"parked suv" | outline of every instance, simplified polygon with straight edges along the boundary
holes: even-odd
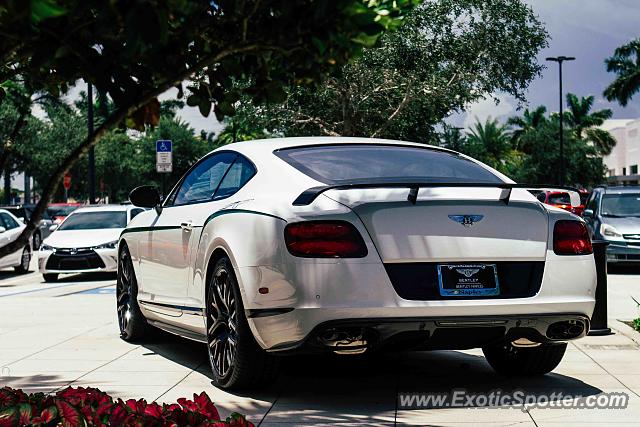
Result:
[[[47,211],[45,211],[38,227],[32,237],[32,247],[34,251],[39,249],[42,241],[51,234],[50,228],[53,222]],[[25,223],[30,219],[36,205],[27,204],[27,205],[0,206],[0,208],[6,210],[12,214],[23,223]]]
[[[607,251],[607,260],[611,263],[636,263],[640,265],[640,186],[630,186],[626,187],[596,187],[587,202],[583,215],[591,231],[593,239],[602,239],[610,242]]]

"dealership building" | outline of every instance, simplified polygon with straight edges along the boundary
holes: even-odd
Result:
[[[640,160],[640,119],[617,119],[613,120],[607,120],[601,127],[611,133],[617,142],[611,154],[604,157],[603,161],[607,169],[608,180],[610,184],[625,185],[636,185],[640,183],[640,176],[639,172]]]

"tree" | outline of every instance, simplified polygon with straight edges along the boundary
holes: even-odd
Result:
[[[536,55],[546,44],[547,35],[541,23],[529,7],[519,0],[428,0],[414,10],[399,30],[382,36],[380,47],[366,48],[361,57],[344,66],[317,89],[291,88],[286,103],[268,108],[256,107],[242,100],[239,108],[248,110],[247,116],[256,117],[260,127],[255,129],[278,135],[335,135],[391,138],[433,143],[436,139],[435,128],[444,118],[471,103],[497,92],[505,92],[523,101],[528,83],[538,74],[541,68],[536,61]]]
[[[617,74],[616,79],[605,89],[604,96],[610,101],[618,101],[622,106],[626,106],[632,98],[640,89],[640,39],[636,39],[618,48],[614,52],[613,56],[605,60],[607,71]]]
[[[15,242],[0,248],[0,256],[7,255],[25,245],[41,217],[47,203],[58,188],[64,174],[104,136],[122,122],[141,131],[147,125],[158,125],[160,118],[158,96],[176,85],[183,94],[182,81],[190,80],[188,103],[197,106],[206,117],[212,108],[219,119],[233,113],[233,103],[245,92],[256,102],[284,100],[283,84],[313,84],[329,71],[344,64],[364,46],[374,45],[384,30],[398,27],[403,16],[418,0],[303,0],[292,2],[249,0],[196,1],[176,0],[133,0],[117,2],[94,0],[32,0],[0,3],[0,59],[0,82],[20,75],[29,90],[47,92],[56,97],[80,78],[92,83],[99,92],[113,101],[116,110],[59,163],[42,189],[42,197],[24,231]],[[232,86],[232,79],[250,77],[251,84],[240,90]]]
[[[512,146],[508,126],[502,125],[495,119],[488,118],[484,123],[477,121],[467,137],[468,143],[468,154],[473,157],[506,174],[510,174],[518,162],[519,154]]]
[[[577,139],[585,139],[593,144],[598,154],[603,155],[610,154],[616,143],[615,138],[607,131],[598,127],[613,116],[613,112],[609,109],[605,109],[591,112],[595,98],[592,96],[578,98],[575,94],[568,93],[566,97],[568,109],[565,113],[564,119],[567,125],[572,128],[576,135]]]
[[[515,148],[523,152],[530,152],[530,148],[524,144],[526,140],[522,137],[529,132],[538,129],[547,122],[546,113],[547,110],[545,106],[540,106],[532,111],[525,109],[522,116],[515,116],[508,119],[507,125],[517,127],[511,131],[512,142],[513,142]]]

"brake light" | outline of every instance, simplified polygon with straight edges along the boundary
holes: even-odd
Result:
[[[559,255],[585,255],[593,253],[592,243],[586,226],[583,222],[571,220],[560,220],[555,223],[554,229],[553,244],[554,252]]]
[[[319,258],[358,258],[367,256],[367,248],[361,236],[353,225],[345,221],[309,221],[289,224],[284,229],[286,247],[292,255],[300,257]]]

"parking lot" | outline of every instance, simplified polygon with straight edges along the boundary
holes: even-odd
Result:
[[[405,353],[353,358],[313,357],[288,358],[279,381],[265,390],[235,394],[220,391],[212,386],[205,345],[166,335],[144,345],[131,345],[119,339],[115,313],[115,276],[80,275],[63,277],[59,283],[45,284],[38,273],[19,275],[7,270],[0,273],[0,386],[20,387],[28,391],[53,392],[69,385],[97,387],[123,399],[134,398],[171,402],[205,390],[225,415],[233,411],[244,413],[257,425],[392,425],[396,424],[433,425],[550,425],[618,423],[637,426],[640,416],[640,335],[618,320],[632,320],[639,315],[631,296],[640,297],[640,275],[632,270],[616,270],[609,274],[609,322],[615,334],[602,337],[590,337],[571,344],[560,366],[552,374],[537,379],[510,379],[498,376],[491,370],[479,350]],[[592,396],[610,392],[623,392],[629,395],[628,407],[624,409],[600,409],[488,408],[483,405],[467,408],[402,409],[399,404],[398,393],[420,393],[449,392],[453,389],[465,389],[470,392],[511,391],[520,390],[535,396],[548,395],[555,391],[573,395]]]

